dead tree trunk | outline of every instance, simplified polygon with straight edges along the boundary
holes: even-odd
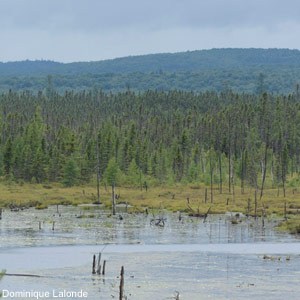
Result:
[[[213,203],[213,173],[212,169],[210,173],[212,174],[210,174],[211,176],[210,175],[211,179],[210,182],[211,180],[211,203]]]
[[[102,275],[106,275],[105,274],[106,260],[104,260],[103,263],[102,271]]]
[[[267,130],[266,142],[265,149],[264,162],[264,166],[262,182],[261,188],[260,199],[261,200],[263,195],[264,185],[266,176],[267,166],[267,156],[268,158],[267,154],[268,154],[267,152],[268,148],[269,132],[269,126]]]
[[[230,118],[228,118],[228,179],[229,193],[231,193],[231,125]]]
[[[124,267],[122,266],[120,274],[120,279],[119,294],[119,300],[122,300],[123,299],[124,291]]]
[[[92,270],[92,274],[96,274],[95,268],[96,266],[96,255],[93,255],[93,259]]]
[[[257,187],[255,190],[255,210],[254,215],[255,213],[255,220],[257,217]]]
[[[250,198],[248,198],[248,205],[247,209],[248,213],[247,211],[247,217],[251,216],[250,215]]]
[[[265,211],[265,206],[263,202],[262,216],[262,226],[264,229],[265,221],[264,223]]]
[[[99,146],[99,141],[97,137],[97,201],[99,204],[100,200],[100,163]]]
[[[232,159],[230,159],[231,173],[232,190],[233,202],[234,205],[235,203],[235,188],[234,173]]]
[[[287,203],[285,199],[284,206],[284,218],[286,222],[287,220]]]
[[[115,193],[115,185],[113,182],[112,187],[112,201],[113,215],[116,215],[116,208]]]
[[[221,151],[219,151],[219,178],[220,184],[219,182],[220,186],[219,184],[219,191],[221,195],[222,193],[222,166],[221,155]]]
[[[144,190],[143,189],[142,180],[142,172],[140,168],[139,181],[140,179],[140,191]]]
[[[244,152],[242,152],[241,157],[241,169],[242,167],[241,172],[241,193],[244,194],[244,174],[245,172],[244,168],[245,168],[244,164],[245,164],[244,160],[245,160],[244,156]]]
[[[101,273],[101,253],[99,253],[97,265],[97,274],[100,275]]]

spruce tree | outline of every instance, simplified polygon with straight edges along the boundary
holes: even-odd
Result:
[[[75,161],[72,157],[71,157],[67,159],[64,167],[64,171],[63,182],[65,186],[70,187],[71,187],[77,183],[77,180],[79,175],[79,171]]]

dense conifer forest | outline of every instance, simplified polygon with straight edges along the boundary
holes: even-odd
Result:
[[[286,185],[292,186],[297,184],[300,161],[300,98],[298,93],[276,97],[265,92],[260,95],[252,94],[236,94],[228,90],[220,93],[212,92],[199,93],[176,91],[148,91],[141,93],[135,93],[129,90],[121,93],[107,94],[97,89],[77,93],[68,91],[62,96],[49,87],[45,93],[40,92],[36,95],[29,92],[17,93],[11,92],[1,95],[0,100],[1,115],[0,128],[1,139],[0,156],[0,172],[8,181],[41,183],[54,182],[61,182],[68,186],[93,182],[98,174],[103,182],[134,186],[169,185],[177,183],[201,183],[217,185],[221,192],[224,187],[232,189],[238,184],[243,189],[246,185],[262,191],[268,177],[271,186],[285,189]]]
[[[154,89],[166,91],[177,89],[187,91],[204,92],[208,90],[219,92],[228,88],[236,92],[256,93],[258,83],[263,75],[264,88],[267,92],[275,94],[295,92],[296,85],[300,83],[300,50],[276,49],[212,49],[210,50],[192,51],[176,53],[156,54],[126,57],[109,60],[90,62],[61,63],[50,61],[28,61],[0,63],[0,88],[1,92],[30,90],[36,93],[46,88],[49,80],[48,75],[52,75],[52,83],[56,90],[63,95],[66,90],[80,91],[97,87],[106,92],[116,92],[125,91],[129,85],[132,91],[145,91],[149,89]]]

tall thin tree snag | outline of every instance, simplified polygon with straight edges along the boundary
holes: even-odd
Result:
[[[228,183],[229,193],[231,193],[231,127],[230,116],[228,116]]]
[[[113,215],[116,215],[116,206],[115,191],[115,183],[113,183],[112,186],[112,203]]]
[[[260,196],[260,200],[262,199],[264,187],[266,176],[267,166],[268,150],[269,144],[270,124],[270,120],[268,115],[267,114],[267,93],[264,93],[263,96],[263,100],[262,119],[262,124],[263,136],[265,144],[265,148],[263,166],[263,172],[261,188]]]
[[[100,143],[99,139],[99,135],[97,135],[96,146],[97,165],[96,167],[97,177],[97,202],[100,203],[100,156],[99,143]]]
[[[233,166],[232,159],[230,159],[230,169],[232,186],[232,190],[233,204],[235,204],[235,186],[234,175],[234,171]]]
[[[218,153],[219,169],[219,193],[222,194],[222,165],[221,156],[221,152],[219,149]]]
[[[209,158],[210,174],[210,182],[211,198],[211,203],[213,203],[213,174],[215,166],[215,161],[216,157],[215,152],[213,148],[212,147],[209,151]]]
[[[255,212],[254,210],[255,220],[257,217],[257,187],[255,190]]]
[[[267,144],[266,142],[265,151],[263,166],[263,173],[262,180],[261,189],[260,196],[260,200],[262,199],[264,187],[266,175],[267,165]]]

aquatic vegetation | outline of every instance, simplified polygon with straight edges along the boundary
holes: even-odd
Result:
[[[77,216],[78,219],[91,218],[95,218],[95,215],[94,214],[91,214],[87,215],[81,215]]]
[[[35,207],[35,209],[42,210],[42,209],[46,209],[49,207],[47,206],[49,205],[45,204],[40,203],[42,204],[37,204]]]
[[[205,204],[205,186],[197,189],[182,185],[176,185],[172,187],[164,187],[162,186],[150,187],[147,191],[136,188],[126,186],[117,188],[121,198],[117,201],[117,205],[124,203],[124,207],[119,207],[122,211],[126,211],[126,202],[128,205],[127,212],[131,214],[158,213],[160,207],[172,212],[176,212],[191,213],[187,203],[187,198],[189,199],[190,207],[200,215],[204,215],[210,207],[209,214],[223,214],[227,212],[240,212],[240,214],[247,215],[248,211],[248,199],[250,199],[250,216],[254,217],[255,215],[253,190],[244,188],[244,193],[241,193],[240,189],[236,187],[235,203],[233,203],[232,196],[227,190],[223,189],[222,195],[215,190],[213,204],[208,201]],[[12,188],[6,184],[0,183],[1,194],[0,201],[0,206],[4,207],[8,207],[12,204],[18,207],[35,207],[38,209],[43,209],[52,205],[71,205],[74,207],[80,204],[83,211],[95,211],[100,205],[92,205],[95,201],[92,196],[95,192],[95,185],[77,186],[67,188],[60,184],[53,184],[51,189],[45,189],[43,185],[39,184],[25,184],[22,186],[15,184]],[[300,215],[298,212],[300,206],[298,194],[294,194],[292,188],[286,188],[287,214],[287,221],[283,220],[284,212],[284,197],[277,197],[277,189],[267,188],[264,193],[263,199],[257,203],[257,218],[262,215],[263,207],[263,203],[265,208],[264,214],[266,219],[270,218],[278,220],[278,222],[283,221],[279,226],[279,230],[284,230],[296,234],[300,233]],[[102,207],[110,210],[112,206],[111,203],[111,194],[110,190],[106,191],[104,186],[101,186],[101,199]]]

